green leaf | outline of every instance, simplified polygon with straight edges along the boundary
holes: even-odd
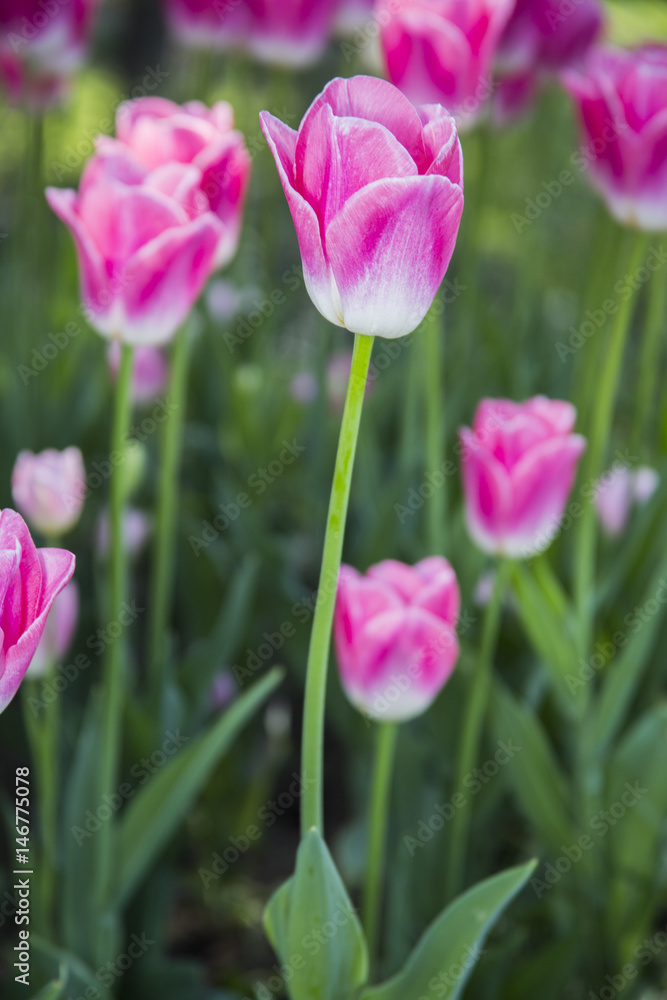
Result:
[[[656,877],[665,839],[664,818],[667,813],[667,705],[661,704],[646,714],[627,734],[612,757],[609,768],[605,805],[606,815],[599,820],[609,837],[612,872],[610,900],[608,908],[609,918],[621,944],[627,935],[627,951],[642,938],[660,890]]]
[[[364,990],[359,1000],[399,1000],[436,995],[434,985],[446,992],[447,1000],[456,1000],[460,995],[480,954],[487,935],[505,908],[523,887],[535,868],[536,862],[532,862],[507,870],[480,883],[456,899],[431,925],[417,945],[401,971],[386,983]]]
[[[536,715],[518,701],[500,681],[495,680],[491,718],[498,739],[513,739],[522,750],[516,753],[507,772],[517,798],[524,812],[552,849],[559,851],[562,845],[571,843],[573,835],[568,806],[569,797],[567,781],[552,751],[545,733]]]
[[[529,567],[516,563],[513,567],[513,581],[521,624],[534,650],[549,670],[551,681],[561,708],[566,715],[583,714],[588,697],[586,685],[571,682],[577,679],[578,659],[576,648],[570,634],[571,609],[557,583],[543,561],[539,561],[534,573]]]
[[[101,979],[75,954],[67,950],[56,947],[45,939],[33,934],[30,939],[35,951],[50,961],[59,966],[61,979],[63,966],[67,968],[69,990],[75,995],[88,989],[97,1000],[112,1000],[111,995],[103,984]]]
[[[272,897],[265,914],[266,932],[282,963],[293,971],[288,985],[291,1000],[349,1000],[366,981],[368,973],[368,956],[363,932],[355,911],[325,843],[317,831],[313,828],[303,837],[298,851],[295,874]]]
[[[159,853],[181,824],[199,793],[208,780],[221,757],[230,747],[241,730],[281,681],[283,671],[274,669],[234,703],[208,731],[181,750],[149,781],[129,804],[120,821],[118,852],[120,863],[114,890],[114,904],[118,906],[127,901]]]
[[[33,1000],[59,1000],[63,995],[66,986],[68,977],[67,966],[65,963],[61,963],[59,973],[59,978],[48,984],[33,997]]]

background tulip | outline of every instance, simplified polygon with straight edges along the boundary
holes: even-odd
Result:
[[[245,200],[251,172],[251,161],[241,133],[235,130],[233,108],[226,102],[219,102],[211,108],[196,100],[181,106],[163,97],[138,98],[120,106],[116,119],[116,140],[102,136],[97,144],[100,151],[127,153],[144,171],[160,171],[162,190],[177,194],[181,187],[187,191],[189,214],[212,211],[222,223],[215,261],[216,267],[222,267],[232,258],[237,249]]]
[[[342,684],[351,702],[364,713],[386,722],[405,720],[425,712],[451,675],[458,657],[459,649],[455,630],[460,608],[460,592],[454,571],[445,558],[431,556],[412,567],[390,559],[371,567],[364,577],[350,566],[342,566],[339,578],[334,629],[335,642]]]
[[[563,73],[564,84],[577,103],[592,182],[604,198],[612,215],[622,223],[647,230],[667,229],[667,46],[653,44],[630,52],[598,46],[591,50],[581,71],[571,70]]]
[[[463,208],[463,166],[461,149],[454,121],[439,105],[416,109],[390,84],[367,76],[333,80],[311,106],[296,132],[265,111],[259,118],[273,154],[293,218],[301,250],[306,286],[315,305],[327,319],[356,333],[394,338],[410,333],[424,318],[442,281],[453,252]]]
[[[378,0],[377,17],[382,27],[380,39],[388,77],[414,104],[441,103],[456,117],[459,125],[469,127],[476,121],[493,90],[492,64],[501,35],[512,10],[514,0]]]
[[[223,234],[223,224],[200,198],[200,171],[188,164],[173,162],[147,172],[132,159],[115,151],[94,155],[85,167],[78,191],[47,188],[47,199],[53,211],[70,227],[78,252],[82,297],[89,321],[103,336],[116,337],[132,345],[158,345],[167,342],[185,320],[213,268]]]
[[[62,661],[70,647],[78,624],[79,608],[79,587],[73,579],[64,588],[55,599],[36,651],[27,672],[28,676],[34,678],[43,676],[50,668]]]
[[[12,474],[12,493],[14,501],[21,512],[36,529],[48,536],[58,536],[70,530],[79,521],[86,493],[86,476],[81,451],[74,446],[61,451],[48,449],[38,454],[23,450],[18,456]]]
[[[152,519],[145,513],[137,508],[127,507],[123,514],[123,542],[128,555],[133,558],[139,555],[150,536],[153,526]],[[95,544],[98,555],[103,559],[108,557],[109,551],[109,512],[105,507],[99,515],[96,528]]]
[[[311,64],[319,57],[327,42],[336,8],[336,0],[282,0],[281,4],[273,0],[236,0],[232,3],[221,3],[214,0],[167,0],[166,9],[174,34],[194,45],[227,49],[237,47],[247,48],[255,57],[267,62],[294,68]]]
[[[50,6],[42,0],[0,0],[0,72],[11,99],[15,101],[23,100],[37,106],[47,105],[63,96],[70,78],[84,58],[97,0],[57,0]]]
[[[514,558],[528,558],[548,547],[557,531],[575,477],[578,460],[585,447],[585,439],[572,433],[577,413],[571,404],[539,396],[522,403],[505,400],[485,399],[478,407],[472,429],[464,428],[459,432],[463,448],[462,467],[466,520],[472,538],[485,551]]]
[[[632,509],[635,505],[640,506],[648,502],[659,486],[659,476],[655,469],[644,467],[633,470],[624,465],[613,468],[603,475],[597,484],[594,498],[597,512],[601,525],[607,534],[612,537],[620,535],[625,529]]]
[[[571,9],[564,10],[562,0],[517,0],[514,10],[501,39],[499,50],[500,85],[497,94],[497,107],[501,117],[509,117],[522,111],[531,100],[542,78],[579,63],[603,29],[604,13],[599,0],[581,0]]]
[[[20,515],[9,509],[0,511],[0,593],[2,597],[0,609],[0,634],[2,641],[0,652],[0,712],[4,710],[15,695],[35,653],[45,627],[48,615],[57,596],[73,576],[75,565],[75,557],[66,550],[50,548],[36,549],[27,527]]]

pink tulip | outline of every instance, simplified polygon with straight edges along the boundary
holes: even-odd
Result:
[[[664,230],[667,226],[667,46],[651,45],[632,52],[596,46],[589,52],[583,71],[570,70],[563,74],[564,84],[577,103],[583,131],[585,154],[592,182],[605,200],[612,215],[622,223],[647,230]]]
[[[485,551],[514,558],[528,558],[547,548],[557,533],[574,480],[578,461],[585,447],[585,438],[572,433],[577,413],[571,404],[539,396],[522,403],[505,400],[485,399],[478,407],[472,429],[461,429],[463,487],[468,528],[473,540]]]
[[[460,593],[454,570],[442,557],[429,557],[411,567],[393,560],[384,561],[370,568],[365,577],[349,566],[342,566],[339,577],[334,629],[335,642],[342,684],[351,702],[365,714],[383,721],[403,721],[420,714],[428,708],[451,675],[459,654],[456,626],[460,609]]]
[[[43,676],[51,668],[63,659],[69,650],[77,628],[79,612],[79,588],[72,579],[56,597],[34,656],[27,672],[28,677],[35,678]]]
[[[254,56],[264,61],[293,68],[307,65],[316,61],[326,46],[337,0],[259,0],[165,0],[168,17],[174,34],[191,45],[227,49],[239,47],[248,49]]]
[[[60,452],[54,449],[48,449],[38,454],[27,451],[19,452],[12,474],[12,493],[15,504],[35,529],[48,536],[58,536],[72,529],[80,518],[86,493],[86,476],[81,451],[74,446]]]
[[[328,320],[355,333],[395,338],[411,333],[426,315],[447,269],[454,248],[463,207],[463,172],[462,153],[454,121],[439,105],[416,109],[390,83],[359,75],[348,80],[334,79],[313,103],[296,132],[266,112],[260,114],[261,125],[273,154],[298,235],[307,290],[316,307]]]
[[[380,39],[389,79],[414,103],[441,103],[456,117],[460,127],[468,127],[476,122],[493,90],[492,65],[501,35],[513,8],[514,0],[378,0],[376,15],[381,27]]]
[[[66,550],[50,548],[36,549],[27,527],[20,515],[9,509],[0,511],[0,593],[2,597],[0,615],[0,712],[5,709],[16,693],[34,656],[45,627],[48,615],[57,596],[73,576],[76,558]]]
[[[131,394],[133,401],[139,405],[153,401],[166,387],[169,376],[169,364],[163,352],[158,347],[146,346],[136,348],[133,353],[133,366],[131,384]],[[121,344],[115,339],[110,345],[107,355],[109,367],[113,378],[117,377],[121,359]]]
[[[103,336],[119,339],[129,344],[158,346],[170,340],[186,318],[214,267],[224,225],[200,198],[200,171],[188,164],[172,163],[147,172],[128,156],[114,151],[93,155],[84,170],[78,191],[47,188],[47,198],[52,209],[70,228],[78,253],[82,297],[89,321]]]
[[[562,0],[518,0],[500,43],[499,52],[500,86],[497,93],[497,107],[501,118],[513,117],[524,110],[532,99],[542,79],[579,63],[601,32],[604,24],[604,12],[598,0],[578,0],[576,7],[564,10]]]
[[[234,112],[227,102],[219,102],[211,108],[196,100],[181,106],[161,97],[146,97],[120,104],[116,118],[116,140],[101,136],[97,145],[100,151],[126,153],[137,164],[140,170],[154,171],[162,177],[159,189],[176,195],[182,188],[187,200],[187,211],[193,216],[209,211],[214,212],[221,224],[215,264],[217,269],[228,263],[235,254],[239,241],[243,211],[251,170],[251,161],[241,133],[234,129]]]
[[[376,0],[340,0],[337,6],[336,17],[336,28],[342,33],[351,33],[367,25],[374,30],[373,8]],[[370,38],[375,31],[371,30]]]
[[[84,59],[97,0],[0,0],[0,73],[12,101],[22,101],[40,108],[58,101],[63,97],[71,77]]]
[[[594,500],[600,522],[605,532],[611,537],[615,537],[623,533],[626,527],[633,507],[642,506],[649,501],[659,486],[659,475],[653,468],[643,467],[633,470],[622,464],[618,464],[604,474],[596,485]]]

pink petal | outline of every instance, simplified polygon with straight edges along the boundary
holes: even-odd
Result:
[[[484,550],[495,554],[503,552],[506,527],[512,504],[512,490],[507,471],[488,449],[479,443],[474,433],[467,428],[461,428],[460,436],[464,449],[462,457],[462,474],[465,499],[465,512],[468,529],[474,541]]]
[[[392,178],[375,182],[360,190],[349,199],[327,228],[324,245],[342,302],[342,322],[351,332],[395,338],[411,333],[423,319],[431,305],[446,271],[454,249],[463,207],[462,191],[443,176]]]
[[[93,320],[107,316],[111,299],[108,292],[108,282],[102,257],[78,212],[76,191],[53,188],[46,188],[46,197],[49,205],[55,213],[69,228],[75,243],[79,265],[81,293],[84,304],[91,312]]]

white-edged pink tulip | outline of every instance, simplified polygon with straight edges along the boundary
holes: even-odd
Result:
[[[80,518],[86,494],[86,475],[81,451],[75,447],[70,447],[62,451],[47,449],[37,454],[26,450],[19,453],[12,474],[12,493],[15,504],[32,526],[46,536],[60,536],[73,528]]]
[[[71,580],[55,599],[36,651],[27,672],[29,677],[37,678],[45,675],[49,669],[60,663],[69,650],[76,631],[79,615],[79,588],[75,581]]]
[[[308,110],[297,132],[265,111],[259,118],[273,154],[298,236],[307,290],[316,307],[328,320],[355,333],[395,338],[411,333],[424,318],[438,290],[454,250],[463,207],[463,165],[461,149],[454,120],[439,104],[416,108],[391,84],[369,76],[332,80]]]
[[[460,609],[460,593],[455,573],[446,559],[434,556],[423,560],[412,567],[394,560],[387,560],[371,567],[364,576],[350,566],[342,566],[339,577],[334,627],[334,636],[341,680],[348,698],[363,713],[380,721],[404,721],[423,713],[431,704],[451,675],[459,655],[456,627]]]

